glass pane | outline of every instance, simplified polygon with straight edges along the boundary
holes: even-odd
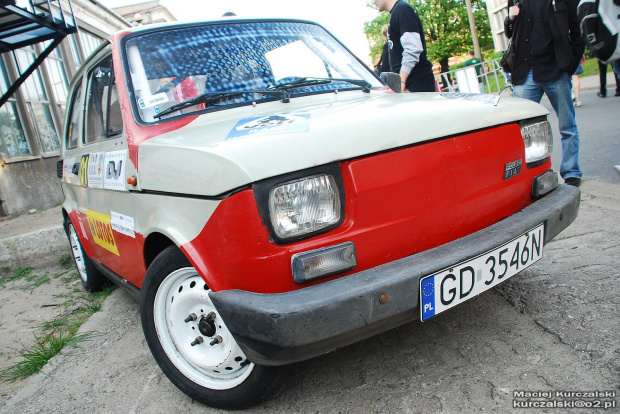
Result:
[[[78,69],[82,62],[82,59],[79,52],[79,49],[76,38],[75,39],[75,34],[73,34],[69,36],[69,42],[72,55]]]
[[[48,68],[48,72],[52,86],[53,93],[58,103],[65,103],[67,98],[68,79],[67,78],[63,63],[50,55],[46,60],[46,64]]]
[[[70,124],[67,130],[66,144],[66,148],[72,149],[77,147],[78,139],[81,129],[81,124],[82,118],[80,115],[82,112],[82,85],[80,84],[77,88],[74,96],[74,100],[72,104],[71,113],[69,120]]]
[[[0,153],[5,156],[13,157],[23,155],[30,155],[31,153],[30,148],[26,140],[16,108],[14,103],[8,102],[0,108]]]
[[[36,69],[25,81],[22,85],[21,89],[25,96],[25,100],[42,100],[47,101],[48,99],[44,89],[40,75],[39,69]],[[19,49],[14,51],[14,54],[17,66],[20,74],[25,72],[30,66],[35,59],[33,52],[29,49]]]
[[[3,63],[1,59],[0,61],[0,93],[4,94],[8,89],[9,87],[9,78]]]
[[[114,83],[111,58],[108,58],[97,65],[89,75],[88,95],[87,99],[86,120],[85,143],[91,143],[105,138],[115,132],[106,127],[109,119],[108,114],[116,127],[118,126],[117,113],[120,114],[120,106],[116,109],[118,105],[118,97]],[[114,102],[113,114],[109,113],[109,104]],[[110,88],[115,92],[111,94]]]
[[[49,105],[38,102],[34,102],[27,105],[32,119],[34,122],[36,131],[40,141],[42,150],[45,153],[57,151],[59,150],[59,141],[51,114]]]
[[[106,96],[105,94],[106,99],[103,108],[106,113],[107,137],[111,137],[120,134],[123,129],[123,124],[119,98],[117,90],[117,86],[113,77],[113,83],[109,89],[105,88]]]
[[[99,45],[103,40],[89,33],[80,30],[79,34],[82,42],[82,45],[86,54],[86,55],[90,55]]]
[[[130,75],[136,105],[141,119],[147,122],[158,122],[157,114],[187,99],[204,93],[241,92],[253,89],[275,88],[288,86],[291,97],[313,93],[327,93],[335,90],[360,89],[359,85],[336,80],[342,78],[362,80],[374,87],[383,86],[373,73],[348,52],[340,43],[319,26],[312,24],[289,22],[243,22],[234,24],[227,23],[198,25],[146,32],[131,38],[126,44]],[[214,102],[181,109],[163,117],[172,117],[207,109],[217,110],[230,105],[241,105],[280,99],[273,94],[249,92]],[[334,79],[335,80],[293,88],[291,82],[299,82],[309,76]]]

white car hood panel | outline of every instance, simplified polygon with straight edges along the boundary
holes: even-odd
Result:
[[[489,102],[494,95],[429,94],[422,93],[386,94],[378,92],[367,94],[360,91],[292,98],[290,103],[273,102],[203,114],[187,126],[151,139],[140,145],[138,163],[141,189],[193,195],[216,196],[259,180],[332,162],[354,158],[443,137],[451,136],[547,114],[547,110],[541,105],[525,100],[503,96],[497,106]],[[253,118],[266,117],[277,114],[293,121],[274,128],[249,128],[257,134],[234,129],[240,124],[253,125]]]

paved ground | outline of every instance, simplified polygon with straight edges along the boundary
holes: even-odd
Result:
[[[620,292],[618,263],[620,258],[620,185],[586,181],[582,187],[582,205],[578,220],[546,247],[544,258],[523,274],[427,323],[415,322],[330,354],[291,366],[288,380],[277,396],[247,412],[266,413],[409,412],[413,413],[520,412],[603,412],[603,409],[575,410],[523,410],[514,408],[514,391],[620,391]],[[138,305],[124,290],[116,290],[105,302],[102,311],[90,318],[80,331],[96,333],[93,340],[52,360],[41,374],[35,376],[0,409],[0,414],[53,412],[70,413],[111,413],[218,412],[192,401],[174,388],[158,368],[147,349],[140,327]],[[620,401],[618,396],[602,402]]]

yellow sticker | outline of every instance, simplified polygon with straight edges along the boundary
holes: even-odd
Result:
[[[88,173],[89,155],[83,155],[80,164],[80,168],[79,172],[80,180],[81,185],[88,186]]]
[[[111,223],[111,216],[88,209],[86,214],[93,239],[95,243],[114,254],[120,256],[113,234]]]

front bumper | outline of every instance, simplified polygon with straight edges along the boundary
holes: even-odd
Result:
[[[546,196],[519,212],[495,224],[470,235],[432,249],[341,278],[295,291],[278,294],[260,294],[237,290],[228,290],[210,293],[211,299],[236,340],[251,362],[261,365],[283,365],[315,357],[386,331],[419,318],[419,279],[498,247],[541,223],[545,222],[545,245],[575,220],[579,211],[580,191],[575,187],[561,185]]]

